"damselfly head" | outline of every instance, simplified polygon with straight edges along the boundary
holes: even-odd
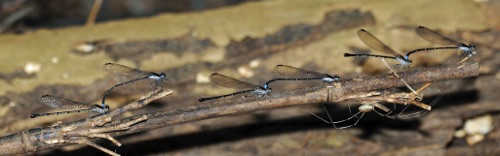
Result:
[[[264,88],[266,89],[261,88],[257,88],[252,91],[255,93],[260,97],[260,96],[269,94],[271,91],[271,89],[269,88]]]
[[[267,92],[268,93],[269,93],[273,90],[272,89],[266,82],[266,85],[265,83],[263,87],[260,88],[263,90]]]
[[[339,80],[339,76],[335,75],[333,76],[328,74],[324,74],[327,76],[322,79],[324,82],[330,82],[331,83]]]
[[[107,105],[105,105],[103,109],[106,113],[107,112],[110,110],[110,107]]]
[[[470,44],[469,46],[473,51],[475,49],[475,45],[474,44]]]
[[[163,72],[160,73],[160,78],[162,79],[166,79],[166,74]]]
[[[475,47],[475,45],[473,44],[471,44],[468,46],[469,50],[469,57],[471,57],[476,54]]]
[[[91,111],[96,112],[100,114],[103,114],[109,111],[110,109],[108,105],[101,106],[99,105],[94,105],[92,109],[91,110]]]
[[[411,65],[412,63],[412,62],[409,58],[408,56],[399,56],[401,57],[397,57],[396,60],[398,60],[401,64],[399,65]]]
[[[475,45],[472,44],[468,45],[462,44],[458,47],[459,51],[460,49],[461,57],[471,57],[475,55],[476,53],[475,49]]]
[[[406,60],[407,64],[407,65],[411,65],[412,63],[412,61],[408,59]]]
[[[272,88],[269,87],[265,89],[266,93],[268,94],[272,92]]]
[[[166,83],[167,78],[166,80],[166,74],[163,72],[160,73],[160,78],[162,83]],[[159,82],[158,81],[158,83],[159,83]]]
[[[254,90],[259,94],[267,94],[271,93],[272,89],[268,84],[264,84],[264,86],[259,88],[259,89]]]

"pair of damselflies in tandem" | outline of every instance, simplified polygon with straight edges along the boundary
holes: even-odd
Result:
[[[112,86],[110,89],[108,89],[104,95],[100,106],[98,105],[88,105],[78,102],[55,96],[49,95],[45,95],[40,98],[41,103],[52,108],[59,109],[72,109],[68,111],[55,112],[35,114],[31,114],[31,118],[44,116],[73,113],[86,112],[91,112],[99,114],[105,113],[109,110],[109,106],[105,105],[105,100],[111,91],[117,87],[143,80],[149,80],[147,79],[155,80],[151,83],[159,88],[160,83],[166,79],[166,74],[162,72],[163,73],[158,74],[158,73],[144,71],[137,69],[118,64],[112,63],[106,63],[103,67],[104,70],[112,74],[120,75],[129,77],[133,77],[132,79]]]
[[[277,81],[297,81],[316,80],[320,80],[324,82],[331,83],[338,80],[340,78],[336,75],[332,76],[328,74],[320,73],[303,69],[298,68],[286,65],[277,65],[275,68],[276,73],[277,73],[288,78],[275,78],[266,82],[263,86],[258,85],[251,83],[239,80],[231,77],[216,73],[211,74],[209,78],[211,82],[223,87],[239,89],[248,89],[245,90],[229,94],[218,96],[206,98],[200,98],[199,101],[202,102],[221,98],[228,97],[251,92],[259,97],[270,94],[272,90],[270,84]]]
[[[447,47],[437,47],[416,49],[409,52],[404,56],[398,53],[389,47],[370,33],[364,29],[360,29],[357,34],[361,41],[366,44],[370,48],[380,52],[386,53],[392,56],[383,55],[365,54],[357,54],[345,53],[343,57],[376,57],[392,59],[399,61],[400,64],[396,65],[402,65],[406,70],[412,62],[409,58],[414,53],[418,52],[451,49],[458,49],[461,53],[461,57],[471,57],[476,54],[475,47],[473,44],[468,45],[454,40],[440,34],[423,26],[416,27],[416,33],[422,38],[432,43],[443,45],[454,45]]]

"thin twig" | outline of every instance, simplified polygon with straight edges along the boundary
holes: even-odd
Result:
[[[111,121],[113,117],[130,110],[138,109],[153,101],[165,96],[168,95],[172,94],[172,91],[170,90],[163,92],[163,88],[159,87],[157,89],[148,94],[141,97],[136,101],[132,103],[126,105],[120,108],[118,108],[104,115],[94,118],[91,123],[91,127],[97,126],[101,126]]]
[[[418,94],[410,85],[408,85],[404,79],[401,79],[399,75],[391,68],[385,60],[386,59],[382,58],[382,62],[384,63],[386,67],[390,69],[390,70],[396,77],[400,78],[403,83],[405,84],[408,89],[412,91],[415,95],[419,95]]]
[[[103,0],[94,0],[94,2],[88,17],[86,21],[86,26],[93,26],[95,22],[97,16],[99,12],[102,5]]]

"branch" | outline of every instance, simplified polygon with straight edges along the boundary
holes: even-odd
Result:
[[[308,88],[272,94],[271,97],[257,98],[258,99],[251,98],[240,100],[228,100],[206,105],[202,105],[178,109],[147,114],[148,120],[138,124],[127,131],[114,132],[110,135],[119,136],[164,127],[190,122],[231,115],[240,114],[262,110],[280,108],[299,105],[323,103],[340,102],[348,100],[351,95],[362,92],[387,89],[397,87],[406,86],[401,81],[392,74],[387,75],[340,81],[333,84],[333,86]],[[405,80],[409,85],[422,84],[431,82],[472,77],[479,75],[479,63],[462,65],[461,67],[457,65],[444,67],[423,69],[423,70],[408,72],[405,74],[400,73],[400,77]],[[126,119],[120,122],[128,121],[130,119]]]
[[[322,86],[289,91],[278,93],[273,93],[269,96],[260,98],[246,98],[238,100],[228,100],[217,102],[207,105],[202,105],[135,116],[113,121],[109,118],[104,116],[99,118],[98,122],[93,122],[93,126],[105,123],[102,128],[118,125],[132,121],[147,115],[147,120],[138,123],[126,130],[116,131],[105,133],[111,136],[118,136],[145,131],[153,129],[201,120],[262,110],[280,108],[299,105],[336,102],[340,102],[348,100],[359,95],[358,98],[376,96],[381,94],[369,91],[383,90],[391,88],[405,86],[403,82],[392,74],[386,75],[347,80],[336,82],[328,86]],[[472,77],[479,75],[479,63],[459,65],[431,68],[400,73],[400,78],[405,80],[409,85],[422,84],[431,82]],[[0,154],[8,154],[21,153],[46,149],[70,144],[65,142],[58,144],[45,144],[39,142],[40,132],[45,132],[52,131],[56,128],[48,127],[49,128],[33,129],[0,138]],[[382,101],[400,101],[399,104],[418,103],[407,96],[414,93],[407,93],[398,97],[392,97],[388,96],[380,99]],[[134,102],[128,105],[141,106],[141,102],[145,104],[152,101],[146,99]],[[65,125],[81,125],[89,122],[81,121],[76,121]],[[125,110],[115,110],[122,113]],[[162,97],[154,95],[150,97]],[[45,137],[56,137],[49,135]],[[426,109],[426,105],[421,107]]]

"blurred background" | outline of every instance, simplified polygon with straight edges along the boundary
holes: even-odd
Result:
[[[123,155],[459,155],[500,155],[500,106],[499,102],[500,76],[500,0],[444,0],[440,1],[354,0],[349,1],[335,0],[247,0],[129,1],[107,0],[103,1],[23,0],[1,0],[0,5],[0,132],[2,136],[27,129],[47,126],[59,121],[67,122],[83,118],[85,114],[76,114],[30,119],[29,114],[54,111],[37,101],[42,95],[50,94],[85,103],[98,103],[108,88],[127,79],[106,73],[101,67],[108,61],[148,71],[165,72],[168,80],[162,87],[174,90],[174,94],[136,111],[126,113],[127,116],[206,104],[198,102],[198,98],[226,94],[236,90],[216,86],[208,82],[208,75],[217,72],[260,85],[277,76],[273,71],[275,65],[283,64],[334,75],[347,79],[387,73],[387,68],[376,58],[363,59],[343,58],[343,52],[381,54],[371,50],[358,39],[356,31],[363,28],[397,51],[403,53],[414,49],[436,46],[418,37],[414,31],[417,26],[422,25],[458,41],[475,45],[478,53],[472,60],[480,63],[480,76],[433,85],[433,92],[425,96],[427,103],[444,94],[432,110],[423,117],[395,121],[368,112],[355,127],[340,130],[312,116],[311,112],[327,117],[321,105],[315,104],[216,118],[143,132],[118,138],[124,146],[117,147],[107,141],[97,143]],[[147,81],[115,89],[107,101],[112,110],[152,90]],[[437,51],[414,54],[412,68],[416,69],[445,64],[458,55],[456,51]],[[33,153],[37,155],[105,155],[101,151],[87,146],[76,145]],[[350,117],[348,105],[356,110],[355,104],[328,104],[330,114],[336,119]],[[272,91],[277,92],[311,86],[318,83],[280,82]]]

